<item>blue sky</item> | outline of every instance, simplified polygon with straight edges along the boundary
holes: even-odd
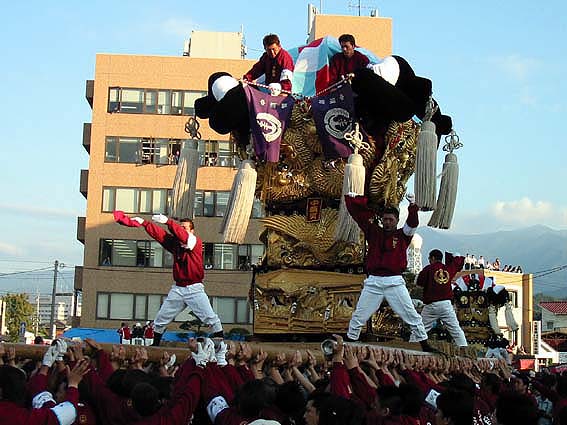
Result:
[[[96,52],[154,55],[180,55],[191,30],[238,31],[243,24],[250,59],[260,56],[261,39],[267,32],[278,32],[285,48],[301,45],[306,40],[307,1],[291,0],[284,2],[241,2],[218,0],[214,2],[136,1],[45,2],[35,1],[3,4],[4,23],[0,28],[2,51],[0,116],[2,153],[0,172],[0,222],[0,273],[46,267],[56,259],[69,265],[82,264],[82,246],[76,239],[76,217],[85,214],[86,203],[79,191],[79,176],[81,168],[88,168],[88,156],[82,146],[82,123],[90,121],[91,111],[84,97],[85,80],[93,78]],[[444,112],[453,117],[454,126],[465,145],[459,152],[460,184],[453,232],[478,233],[541,224],[564,229],[567,224],[567,203],[564,186],[567,176],[564,119],[567,109],[566,17],[563,2],[493,1],[459,2],[438,0],[433,2],[409,1],[363,2],[378,9],[380,16],[393,18],[394,53],[407,58],[417,74],[433,79],[434,93]],[[324,14],[356,14],[347,1],[322,1]],[[73,282],[70,268],[66,280]]]

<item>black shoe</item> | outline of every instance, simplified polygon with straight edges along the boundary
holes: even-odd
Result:
[[[154,335],[153,344],[152,342],[151,346],[160,346],[160,344],[162,337],[163,334],[155,332]]]
[[[222,330],[217,332],[216,332],[211,335],[211,338],[223,338],[224,340],[224,331]]]

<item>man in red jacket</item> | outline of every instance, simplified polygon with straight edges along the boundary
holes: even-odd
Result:
[[[163,334],[167,325],[173,321],[176,316],[184,310],[187,305],[204,324],[212,327],[213,337],[223,337],[223,328],[219,318],[212,308],[202,282],[204,277],[203,250],[202,240],[194,234],[194,225],[192,220],[186,218],[180,220],[180,224],[162,214],[152,215],[152,220],[157,223],[166,224],[170,233],[166,232],[162,227],[138,217],[129,218],[122,211],[115,211],[114,215],[117,222],[130,227],[144,227],[147,233],[173,255],[173,277],[175,282],[163,303],[154,321],[154,346],[159,346]]]
[[[423,288],[423,301],[425,305],[421,313],[426,332],[430,330],[438,319],[442,320],[456,345],[463,347],[468,345],[463,331],[459,324],[455,311],[452,304],[453,292],[451,283],[455,274],[462,269],[465,259],[463,256],[454,256],[450,253],[445,253],[446,264],[443,264],[443,255],[440,250],[434,249],[429,254],[429,265],[424,268],[417,277],[416,283]]]
[[[264,83],[270,86],[270,90],[273,95],[278,95],[281,90],[291,91],[292,87],[292,79],[294,68],[293,60],[289,53],[281,47],[280,40],[276,34],[267,34],[263,40],[263,44],[265,52],[247,73],[243,77],[244,80],[253,81],[264,75],[265,77]]]
[[[329,66],[329,85],[338,82],[342,76],[353,72],[359,69],[364,68],[369,64],[369,60],[367,56],[354,49],[356,46],[354,36],[350,34],[343,34],[338,38],[342,52],[334,55],[331,60]]]
[[[403,228],[398,229],[399,213],[398,209],[392,206],[385,208],[380,217],[383,226],[378,225],[373,222],[376,212],[367,206],[368,199],[364,196],[359,196],[355,193],[350,193],[345,196],[346,206],[350,214],[363,232],[368,243],[368,251],[366,260],[367,276],[355,310],[350,321],[347,336],[349,340],[358,340],[361,329],[373,313],[378,310],[384,298],[393,310],[410,326],[411,331],[410,342],[420,342],[424,350],[431,351],[421,316],[416,311],[403,279],[402,274],[407,267],[407,249],[419,224],[418,217],[419,208],[415,203],[414,194],[405,196],[410,203],[408,207],[408,218]]]

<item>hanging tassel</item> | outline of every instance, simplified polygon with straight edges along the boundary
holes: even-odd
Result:
[[[509,300],[505,305],[505,318],[507,326],[509,330],[514,331],[518,330],[519,326],[513,314],[511,301],[510,303]]]
[[[459,169],[457,158],[453,151],[463,146],[458,137],[453,130],[450,135],[445,137],[445,145],[443,148],[444,151],[449,152],[445,157],[445,161],[443,167],[441,182],[438,198],[436,203],[436,207],[429,221],[428,226],[442,229],[446,229],[450,228],[455,208],[455,204],[457,192]]]
[[[345,195],[352,192],[360,195],[364,194],[365,178],[366,170],[363,162],[363,158],[358,152],[359,149],[366,149],[368,144],[362,141],[362,135],[359,130],[359,125],[355,122],[355,129],[349,133],[345,134],[345,139],[349,141],[353,146],[354,152],[349,156],[347,164],[345,166],[342,190],[335,233],[335,240],[357,243],[360,241],[360,229],[346,208],[345,199]]]
[[[224,243],[235,243],[239,244],[243,243],[246,233],[253,205],[257,178],[257,174],[253,160],[243,160],[233,182],[225,216],[222,223],[221,232],[224,238]]]
[[[198,144],[198,140],[192,139],[184,140],[181,151],[173,186],[172,201],[172,216],[179,218],[193,218],[194,214],[194,203],[196,187],[197,173],[199,166],[199,157],[197,148]]]
[[[422,124],[417,143],[415,179],[414,184],[416,203],[424,211],[430,211],[435,209],[436,205],[436,173],[437,151],[437,138],[435,124],[429,120],[435,111],[435,109],[432,98],[430,98]]]
[[[493,331],[496,335],[501,335],[502,333],[498,324],[497,315],[497,311],[495,307],[496,306],[490,305],[488,308],[488,312],[489,322],[491,327]]]

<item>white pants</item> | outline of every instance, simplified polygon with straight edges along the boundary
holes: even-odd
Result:
[[[435,323],[438,319],[442,320],[454,341],[457,346],[468,346],[465,335],[459,323],[453,306],[450,300],[443,300],[441,301],[437,301],[424,305],[421,315],[426,332],[430,331]]]
[[[197,283],[183,287],[174,284],[170,290],[159,311],[154,321],[154,331],[162,335],[166,328],[175,318],[180,313],[187,307],[192,311],[194,315],[198,318],[206,325],[211,326],[213,332],[218,332],[223,330],[222,325],[218,316],[214,311],[206,294],[202,283]]]
[[[427,336],[421,317],[416,311],[402,276],[391,276],[385,277],[370,275],[364,282],[364,286],[362,290],[355,310],[350,321],[347,336],[351,339],[358,340],[362,328],[373,313],[378,310],[383,300],[386,299],[393,311],[401,317],[403,321],[409,325],[411,330],[410,342],[416,342],[426,340]]]

